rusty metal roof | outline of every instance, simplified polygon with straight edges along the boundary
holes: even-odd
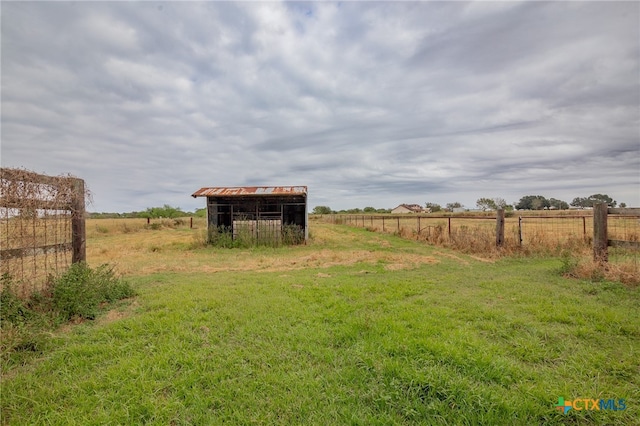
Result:
[[[307,186],[255,186],[253,187],[205,187],[198,190],[191,195],[194,197],[217,196],[242,196],[265,195],[307,195]]]

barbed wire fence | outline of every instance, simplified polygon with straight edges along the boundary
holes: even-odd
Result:
[[[484,254],[516,252],[527,254],[555,254],[568,253],[601,256],[597,253],[594,240],[595,228],[594,218],[596,209],[592,211],[581,211],[577,214],[559,212],[555,214],[526,214],[517,215],[510,211],[503,219],[501,235],[497,235],[496,214],[466,215],[427,215],[417,214],[395,215],[337,214],[324,216],[324,220],[333,223],[362,227],[373,231],[391,233],[437,245],[458,249],[467,252]],[[611,268],[623,265],[628,272],[636,276],[640,275],[640,209],[614,209],[603,206],[606,210],[604,217],[606,231],[604,246],[608,253],[607,260]]]
[[[89,195],[82,180],[71,176],[48,176],[21,169],[0,168],[0,272],[2,276],[1,286],[12,284],[16,286],[15,292],[22,297],[27,297],[31,294],[43,289],[50,277],[63,273],[72,263],[86,261],[85,202]]]

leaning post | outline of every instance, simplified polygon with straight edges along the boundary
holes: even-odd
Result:
[[[601,263],[608,262],[608,244],[607,225],[608,205],[605,203],[599,203],[594,205],[593,214],[594,231],[593,238],[593,245],[594,261]]]

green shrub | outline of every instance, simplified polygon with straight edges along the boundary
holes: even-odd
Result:
[[[29,316],[29,310],[22,301],[15,293],[13,280],[8,274],[4,274],[1,278],[2,288],[0,295],[0,320],[2,323],[9,322],[15,324],[22,324]]]
[[[116,277],[111,266],[103,265],[94,270],[88,267],[85,262],[73,264],[66,273],[54,281],[51,292],[53,305],[63,319],[68,320],[75,316],[91,319],[95,318],[100,304],[104,302],[113,302],[120,299],[130,297],[135,293],[128,283]]]
[[[216,228],[210,228],[208,232],[208,243],[216,247],[225,248],[230,248],[237,247],[237,243],[234,239],[232,233],[230,229],[226,227],[221,226]]]
[[[103,264],[96,269],[93,273],[94,280],[97,285],[102,297],[101,302],[107,302],[111,303],[116,301],[134,296],[135,292],[128,282],[116,276],[112,266],[105,264]]]
[[[75,318],[94,319],[103,303],[111,303],[121,299],[130,297],[135,294],[129,283],[117,277],[110,265],[103,265],[93,270],[84,263],[72,264],[67,272],[56,278],[51,276],[44,291],[34,293],[28,298],[20,298],[15,291],[16,286],[11,277],[5,274],[1,277],[0,306],[0,357],[2,361],[2,371],[11,366],[21,364],[34,354],[42,353],[45,349],[50,335],[49,330],[53,329],[62,322]]]
[[[32,355],[42,353],[47,343],[48,336],[46,330],[50,327],[51,321],[46,315],[42,313],[40,307],[31,299],[23,300],[15,292],[16,285],[8,274],[4,274],[1,279],[3,288],[0,292],[0,333],[2,337],[0,341],[0,359],[2,359],[2,372],[7,366],[23,364]]]
[[[54,307],[59,313],[63,319],[69,319],[74,316],[78,316],[88,318],[94,318],[99,301],[96,292],[92,290],[91,279],[91,269],[87,267],[85,263],[78,263],[71,266],[67,272],[54,282],[51,293]]]

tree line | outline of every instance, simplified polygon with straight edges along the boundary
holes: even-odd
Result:
[[[610,207],[614,207],[618,206],[617,201],[606,194],[594,194],[587,197],[577,197],[572,200],[571,203],[553,198],[547,198],[541,195],[530,195],[524,196],[516,203],[509,204],[502,198],[493,198],[485,197],[479,198],[476,202],[476,209],[484,211],[503,209],[508,211],[511,210],[543,210],[547,209],[556,210],[566,210],[572,207],[577,208],[591,208],[598,203],[605,203]],[[373,207],[357,208],[335,211],[328,206],[316,206],[312,211],[313,214],[330,214],[334,213],[338,214],[381,213],[390,213],[392,209],[378,209]],[[447,203],[444,207],[437,203],[429,202],[425,202],[425,209],[432,212],[452,212],[458,209],[463,209],[466,207],[459,202]],[[625,202],[619,204],[623,208],[627,206]]]
[[[570,206],[577,208],[591,208],[596,204],[604,203],[613,208],[618,205],[617,201],[606,194],[594,194],[587,197],[575,197],[569,205],[563,201],[552,198],[548,199],[540,195],[532,196],[531,195],[523,197],[520,200],[514,207],[519,210],[530,210],[553,209],[558,209],[562,210],[571,208]],[[625,208],[627,203],[620,203],[620,207]]]
[[[571,203],[538,195],[528,195],[521,198],[517,203],[509,204],[502,198],[495,198],[481,197],[476,202],[476,209],[484,211],[501,209],[510,210],[538,210],[549,209],[566,210],[571,206],[577,208],[589,208],[598,203],[605,203],[610,207],[616,207],[619,203],[606,194],[594,194],[587,197],[575,197]],[[148,218],[152,219],[163,218],[196,217],[206,217],[206,208],[197,209],[193,212],[182,211],[180,207],[174,207],[166,204],[161,207],[150,207],[143,211],[136,211],[125,213],[88,213],[88,218]],[[311,212],[313,214],[379,214],[390,213],[393,209],[371,207],[344,209],[335,211],[328,206],[315,206]],[[446,211],[450,212],[466,207],[459,202],[447,203],[444,207],[439,204],[431,202],[425,202],[425,209],[434,212]],[[620,203],[619,207],[625,208],[627,203]]]
[[[184,211],[179,207],[174,207],[166,204],[161,207],[150,207],[143,211],[135,211],[123,213],[104,212],[100,213],[88,213],[88,218],[145,218],[154,219],[165,218],[170,219],[184,217],[206,217],[206,208],[196,209],[195,212],[188,212]]]

